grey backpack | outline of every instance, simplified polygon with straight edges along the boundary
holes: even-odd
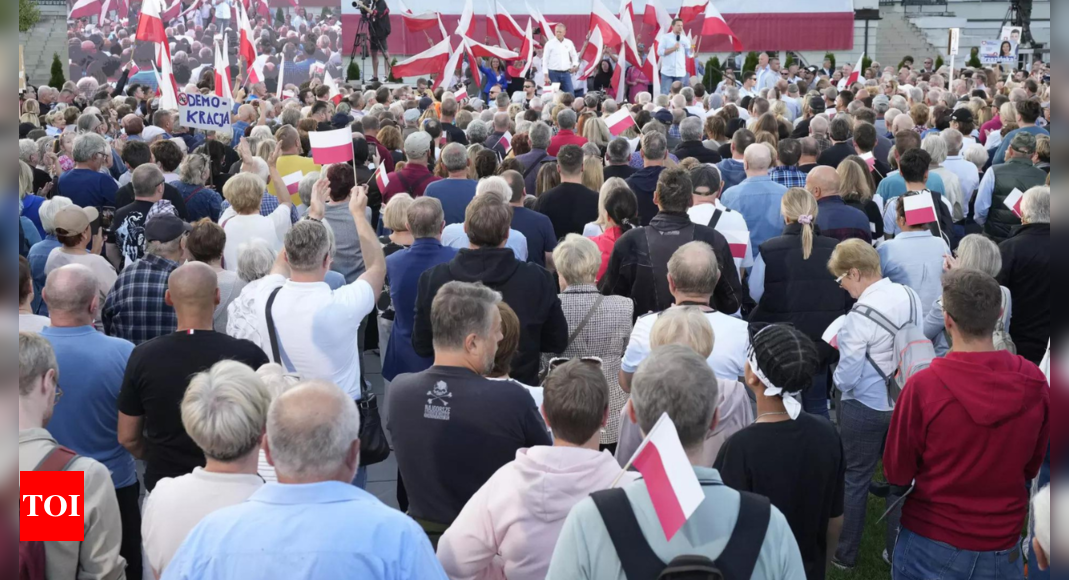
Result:
[[[992,335],[993,344],[996,351],[1006,351],[1012,354],[1017,355],[1017,350],[1015,344],[1006,329],[1005,318],[1006,310],[1008,306],[1008,290],[1002,288],[1002,307],[998,321]],[[951,335],[945,331],[944,336],[949,347],[953,346]]]
[[[911,377],[922,370],[927,369],[936,356],[934,346],[918,325],[920,312],[919,299],[911,288],[904,287],[910,298],[910,318],[900,327],[896,326],[883,314],[871,307],[859,304],[854,306],[852,310],[874,322],[893,337],[893,361],[895,365],[891,375],[886,374],[866,351],[866,358],[883,379],[887,387],[889,406],[894,407],[902,391]]]

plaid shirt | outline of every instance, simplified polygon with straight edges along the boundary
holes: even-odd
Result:
[[[128,266],[119,276],[112,290],[107,297],[102,313],[104,328],[107,335],[127,340],[137,345],[163,335],[175,332],[178,322],[174,309],[166,304],[164,298],[170,274],[179,267],[177,263],[147,253],[142,259]]]
[[[769,170],[769,176],[774,182],[782,185],[788,188],[805,188],[806,185],[807,175],[799,170],[794,166],[789,167],[783,166],[779,166]]]
[[[280,205],[278,198],[271,194],[265,192],[263,196],[260,211],[260,215],[266,217],[270,216]],[[300,219],[296,208],[291,205],[290,212],[291,222],[295,224]],[[229,202],[224,200],[221,207],[221,213],[224,213],[227,209],[231,207]]]

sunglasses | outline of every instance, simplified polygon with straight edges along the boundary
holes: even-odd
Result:
[[[559,358],[554,358],[549,361],[549,370],[551,371],[559,367],[572,361],[572,358],[564,357],[557,357]],[[603,365],[602,359],[598,357],[579,357],[577,360],[583,363],[597,366],[600,369]]]

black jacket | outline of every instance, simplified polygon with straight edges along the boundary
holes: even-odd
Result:
[[[638,317],[647,313],[663,311],[673,304],[674,298],[668,293],[666,278],[660,275],[667,273],[667,258],[655,268],[652,262],[646,230],[651,228],[658,235],[666,235],[663,240],[676,248],[692,241],[703,241],[712,247],[718,259],[721,275],[711,301],[711,306],[724,313],[732,314],[740,310],[747,298],[743,291],[738,273],[727,241],[722,234],[709,227],[693,224],[686,214],[671,214],[659,213],[646,228],[638,228],[628,231],[616,242],[605,274],[598,288],[605,294],[629,297],[635,302],[634,317]]]
[[[1037,364],[1041,362],[1047,349],[1045,341],[1049,341],[1051,328],[1050,287],[1050,269],[1051,237],[1050,224],[1029,224],[1018,227],[1011,232],[1010,237],[1001,243],[1002,268],[997,281],[1010,290],[1013,303],[1010,334],[1020,355]]]
[[[824,151],[818,158],[818,165],[837,168],[841,162],[850,156],[857,155],[856,150],[851,141],[835,144],[830,148]]]
[[[823,345],[822,334],[835,319],[847,313],[851,304],[850,296],[836,284],[835,279],[827,269],[827,263],[839,242],[835,239],[817,234],[814,238],[812,252],[808,259],[803,259],[802,238],[802,226],[796,223],[786,226],[783,235],[768,240],[760,245],[760,255],[765,264],[764,292],[749,318],[750,322],[789,323],[806,334],[819,345]],[[820,349],[825,356],[830,355],[827,349]]]
[[[701,141],[684,141],[673,152],[680,161],[689,158],[693,158],[701,163],[705,164],[709,163],[714,164],[720,163],[722,159],[719,153],[705,147]]]
[[[412,345],[417,354],[424,357],[434,357],[431,315],[432,302],[440,288],[449,282],[456,281],[472,283],[479,282],[502,294],[503,300],[516,312],[521,328],[519,349],[513,361],[511,377],[523,384],[538,385],[540,353],[562,353],[567,346],[569,328],[558,297],[558,290],[552,274],[538,266],[518,261],[510,248],[498,249],[461,250],[453,260],[424,272],[419,281]]]
[[[442,123],[441,125],[443,134],[446,135],[448,143],[458,143],[466,147],[469,145],[466,135],[463,130],[460,129],[451,123]]]
[[[636,197],[641,225],[645,226],[650,224],[651,220],[657,215],[659,210],[654,201],[654,193],[656,189],[660,174],[664,170],[663,166],[645,167],[635,172],[625,181]]]
[[[626,164],[622,165],[607,165],[603,171],[605,180],[616,177],[626,180],[632,176],[636,171],[635,169]]]
[[[549,218],[552,222],[556,239],[560,240],[569,234],[582,234],[586,224],[598,220],[598,214],[599,194],[580,184],[570,183],[563,183],[557,187],[543,193],[538,199],[535,206],[535,210]]]
[[[165,184],[164,191],[163,200],[169,201],[176,209],[181,220],[188,220],[188,214],[184,200],[182,196],[174,186],[170,184]],[[134,202],[135,201],[132,183],[119,188],[116,193],[116,208],[122,208]]]

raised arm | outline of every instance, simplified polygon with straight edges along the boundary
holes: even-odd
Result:
[[[364,185],[357,185],[352,191],[349,206],[350,212],[355,222],[360,242],[360,246],[366,269],[359,279],[368,283],[372,288],[374,296],[380,295],[384,286],[386,274],[386,261],[381,245],[371,225],[367,220],[365,213],[368,201],[367,195],[368,187]]]

